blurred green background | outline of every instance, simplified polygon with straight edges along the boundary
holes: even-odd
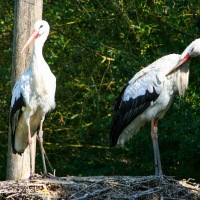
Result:
[[[79,0],[69,1],[59,0],[55,1],[49,0],[44,0],[43,19],[49,22],[51,29],[50,34],[44,48],[44,56],[54,74],[57,78],[56,108],[49,116],[44,124],[44,146],[52,166],[56,169],[56,176],[63,176],[123,175],[142,176],[154,174],[154,165],[152,144],[150,136],[150,126],[148,122],[131,141],[127,142],[124,148],[109,148],[108,138],[113,112],[112,108],[114,100],[122,88],[133,76],[136,72],[160,57],[172,53],[181,53],[190,42],[199,37],[200,31],[200,3],[195,0],[177,0],[173,1],[167,0]],[[195,58],[191,63],[190,81],[189,88],[184,97],[176,97],[172,106],[165,116],[159,123],[159,141],[163,171],[165,175],[174,176],[178,179],[186,178],[193,178],[200,182],[199,168],[200,164],[200,78],[200,58]],[[0,180],[5,180],[6,171],[8,119],[9,115],[9,105],[11,94],[11,75],[14,15],[14,2],[10,0],[6,1],[0,0],[0,150]],[[42,172],[42,166],[39,149],[38,148],[36,162],[36,173]]]

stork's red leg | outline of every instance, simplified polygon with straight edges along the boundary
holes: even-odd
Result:
[[[44,117],[43,117],[40,123],[40,127],[38,135],[39,138],[39,142],[41,153],[43,165],[43,173],[46,174],[47,174],[46,164],[44,154],[43,139],[43,130],[42,129],[43,125]]]
[[[153,119],[151,122],[151,136],[153,144],[154,155],[155,167],[155,175],[157,176],[161,176],[163,175],[162,170],[160,156],[159,148],[158,143],[158,137],[157,133],[158,127],[158,119]]]

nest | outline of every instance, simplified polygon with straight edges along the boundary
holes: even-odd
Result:
[[[190,200],[194,200],[200,199],[200,186],[192,181],[188,180],[177,181],[171,177],[165,177],[161,178],[153,176],[143,177],[120,176],[104,177],[106,176],[88,177],[59,177],[44,178],[38,174],[37,176],[30,180],[4,181],[0,182],[0,199],[66,199],[73,200],[98,199],[109,200],[116,199],[123,200],[121,199],[135,200],[133,199],[142,200],[181,200],[185,199]]]

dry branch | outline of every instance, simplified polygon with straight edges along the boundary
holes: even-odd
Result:
[[[6,181],[0,182],[0,199],[65,199],[74,200],[97,199],[105,199],[109,200],[116,199],[127,199],[132,200],[136,199],[141,200],[153,199],[166,200],[179,200],[183,199],[192,200],[196,200],[200,199],[200,189],[199,184],[190,181],[184,180],[179,182],[171,177],[165,177],[161,179],[154,176],[142,177],[120,176],[107,177],[103,176],[91,177],[60,177],[45,178],[37,175],[34,179],[30,180]]]

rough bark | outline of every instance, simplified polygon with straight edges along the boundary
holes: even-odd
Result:
[[[12,67],[12,88],[19,77],[29,66],[31,56],[33,48],[33,44],[22,53],[21,52],[24,45],[30,36],[33,30],[34,24],[37,20],[42,19],[43,0],[15,0],[14,11],[14,17],[15,15],[14,24],[14,33],[13,44]],[[7,165],[6,180],[13,180],[24,179],[29,178],[30,174],[30,157],[29,146],[21,156],[17,154],[12,154],[11,136],[11,132],[9,127],[8,146]],[[32,148],[34,153],[32,161],[34,172],[35,170],[35,163],[36,141],[36,133],[32,141]]]

